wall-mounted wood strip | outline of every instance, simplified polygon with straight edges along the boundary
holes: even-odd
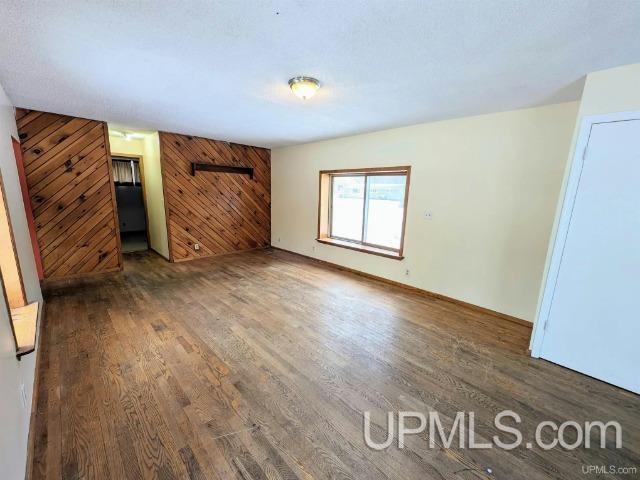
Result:
[[[192,227],[197,225],[206,229],[205,236],[214,236],[210,229],[214,229],[216,234],[227,239],[232,246],[226,248],[218,241],[212,242],[218,250],[211,254],[247,249],[254,247],[247,241],[248,235],[237,235],[242,226],[238,218],[241,213],[232,205],[236,198],[230,191],[223,191],[214,187],[214,178],[195,178],[185,175],[186,166],[189,162],[185,159],[184,166],[173,178],[180,185],[175,198],[186,207],[177,211],[171,218],[172,222],[178,222],[181,229],[191,233]],[[214,201],[220,211],[215,213],[207,209],[208,199]],[[200,221],[194,224],[194,217],[190,212],[195,209],[200,210],[198,217]],[[175,158],[182,158],[182,153],[174,152]],[[195,184],[197,188],[195,195],[192,188]],[[206,256],[206,251],[200,253]],[[256,235],[255,230],[251,234]]]
[[[26,177],[39,247],[42,257],[45,278],[61,277],[98,272],[107,272],[121,269],[120,243],[106,127],[103,122],[17,108],[16,117],[25,167]]]
[[[197,178],[189,177],[184,174],[184,169],[181,169],[180,175],[174,178],[182,182],[183,189],[177,193],[184,197],[185,204],[194,205],[188,198],[191,192],[190,185],[194,184],[199,186],[197,194],[199,198],[206,197],[213,199],[216,203],[225,213],[225,220],[218,231],[229,239],[234,245],[234,249],[241,249],[252,248],[247,242],[244,246],[239,246],[247,236],[245,235],[237,235],[237,230],[241,228],[243,224],[247,224],[249,228],[253,228],[251,224],[246,222],[251,217],[243,218],[243,213],[238,205],[237,196],[230,191],[225,183],[219,185],[219,177],[210,175]],[[216,216],[206,212],[206,203],[199,202],[205,206],[204,220],[208,222],[214,222],[219,219],[219,215]],[[184,160],[184,165],[189,163],[184,156],[184,152],[176,153],[179,151],[175,150],[176,159],[180,158]],[[253,235],[261,236],[261,232],[254,230]],[[189,216],[183,219],[189,224]],[[228,178],[229,182],[233,179]]]
[[[270,242],[270,150],[195,137],[161,132],[160,136],[163,177],[168,228],[170,253],[172,260],[178,261],[267,246]],[[191,175],[191,162],[238,167],[250,167],[254,169],[254,178],[230,173],[198,172],[196,176]],[[194,243],[200,243],[200,251],[194,250]]]
[[[181,217],[187,225],[193,225],[192,221],[193,217],[190,213],[190,209],[200,209],[199,218],[203,223],[215,228],[217,233],[228,240],[233,246],[231,251],[250,248],[249,244],[244,241],[246,236],[236,234],[236,230],[241,226],[236,217],[238,216],[231,203],[235,199],[234,195],[215,187],[211,178],[191,178],[185,174],[184,168],[180,168],[173,177],[174,182],[178,185],[177,194],[172,196],[180,202],[184,204],[185,208],[174,210],[174,219]],[[226,222],[209,210],[207,210],[207,202],[202,199],[213,199],[220,209],[224,211]],[[174,152],[176,159],[182,155]],[[197,190],[192,189],[194,185],[198,186]],[[172,195],[169,191],[167,196]],[[168,152],[172,148],[167,148]]]
[[[270,224],[270,206],[265,197],[270,200],[269,192],[264,187],[264,183],[270,181],[267,176],[254,177],[255,182],[244,182],[236,175],[210,175],[194,179],[196,183],[202,185],[205,193],[214,197],[230,215],[231,227],[235,228],[250,229],[253,235],[259,238],[264,237],[265,231],[260,225]],[[225,161],[238,163],[251,161],[243,155],[232,156],[230,150],[221,150],[219,145],[206,144],[202,151],[204,155],[209,155],[213,158],[220,158]],[[192,152],[202,144],[204,139],[195,138],[187,145],[186,152]],[[184,156],[184,152],[180,152],[175,158],[182,158],[186,164],[190,161]],[[215,142],[224,146],[224,142]],[[270,238],[263,239],[268,243]],[[244,235],[239,240],[248,237]]]

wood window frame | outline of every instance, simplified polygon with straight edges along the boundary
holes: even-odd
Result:
[[[18,359],[35,350],[38,313],[39,306],[38,302],[28,303],[13,231],[13,226],[2,175],[0,171],[0,223],[0,229],[3,239],[0,267],[0,275],[2,279],[0,287],[2,298],[5,303]]]
[[[4,217],[0,219],[3,224],[1,229],[4,237],[3,242],[2,262],[0,262],[0,270],[2,268],[3,286],[7,300],[7,304],[12,308],[22,307],[27,304],[21,269],[18,258],[16,244],[13,232],[11,217],[4,187],[2,174],[0,173],[0,206],[0,214]]]
[[[319,172],[318,223],[316,240],[321,243],[398,260],[402,260],[404,256],[404,244],[411,171],[411,166],[399,166],[395,167],[379,167],[331,170],[323,170]],[[332,187],[334,178],[342,176],[365,176],[365,197],[367,178],[371,176],[388,176],[393,174],[406,176],[404,196],[403,216],[399,250],[392,248],[339,237],[331,236],[332,198]],[[363,199],[363,209],[366,209],[366,199]],[[365,228],[364,211],[363,216],[363,229]]]

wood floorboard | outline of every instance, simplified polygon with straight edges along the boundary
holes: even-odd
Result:
[[[153,252],[126,254],[124,272],[45,282],[47,310],[42,336],[39,386],[34,427],[33,478],[194,479],[451,479],[496,478],[512,479],[583,478],[582,465],[640,466],[640,399],[636,395],[525,354],[531,328],[498,317],[326,266],[287,252],[266,249],[171,265]],[[438,412],[448,430],[457,411],[475,412],[477,441],[486,441],[498,433],[493,423],[496,413],[509,409],[521,415],[523,437],[530,440],[539,421],[619,420],[623,427],[623,449],[613,449],[613,439],[607,437],[607,449],[547,450],[532,448],[470,450],[438,444],[430,450],[426,435],[408,437],[406,447],[375,451],[364,445],[362,412],[371,411],[374,439],[386,437],[386,411]]]

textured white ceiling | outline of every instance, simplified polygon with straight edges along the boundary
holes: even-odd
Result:
[[[310,1],[226,0],[222,1],[0,0],[0,83],[17,106],[88,117],[144,129],[159,129],[263,146],[279,146],[435,120],[578,99],[586,72],[640,61],[640,0],[320,0]],[[295,75],[317,76],[325,85],[313,99],[303,102],[290,93],[286,80]]]

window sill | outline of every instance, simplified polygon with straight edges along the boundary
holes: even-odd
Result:
[[[11,317],[17,345],[17,349],[16,356],[19,358],[35,350],[36,334],[36,330],[39,302],[34,302],[25,306],[13,309],[11,309]]]
[[[405,257],[399,253],[387,250],[353,243],[326,237],[324,238],[317,238],[316,241],[325,244],[344,248],[352,250],[384,257],[396,260],[401,260]]]

